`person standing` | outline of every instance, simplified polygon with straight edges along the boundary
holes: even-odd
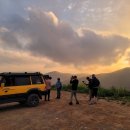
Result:
[[[72,76],[70,81],[71,87],[71,98],[69,104],[70,105],[71,105],[74,103],[72,102],[73,98],[74,95],[76,102],[76,104],[79,104],[79,102],[77,98],[77,94],[76,96],[77,92],[77,89],[79,81],[78,82],[77,76]]]
[[[56,86],[57,91],[57,95],[56,99],[60,99],[61,98],[61,94],[62,84],[59,77],[58,79],[57,77],[57,81],[55,86]]]
[[[48,101],[50,101],[50,97],[51,87],[51,79],[53,78],[49,77],[46,77],[45,81],[46,87],[46,89],[45,100],[46,102],[48,97]]]
[[[100,85],[100,81],[99,80],[95,75],[96,74],[92,74],[92,96],[93,100],[90,104],[96,103],[95,104],[97,103],[97,99],[98,89]]]
[[[84,82],[86,81],[82,81],[87,87],[88,85],[89,91],[89,100],[87,101],[91,102],[92,96],[92,79],[90,77],[86,77],[86,80],[88,80],[88,83]]]

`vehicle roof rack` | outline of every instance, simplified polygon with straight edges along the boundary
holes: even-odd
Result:
[[[37,75],[42,73],[38,72],[2,72],[4,73],[0,73],[0,76],[13,76],[18,75],[16,76],[21,76],[24,75],[22,76],[27,75]]]

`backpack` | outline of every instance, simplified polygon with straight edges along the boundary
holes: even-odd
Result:
[[[95,85],[98,86],[100,85],[100,81],[96,78],[95,79]]]

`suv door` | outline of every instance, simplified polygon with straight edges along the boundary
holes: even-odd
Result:
[[[5,85],[2,89],[1,94],[2,96],[0,100],[3,100],[3,102],[6,101],[4,102],[9,102],[22,100],[26,98],[26,93],[30,87],[31,85],[30,76],[8,76],[10,77],[5,77]]]
[[[1,81],[0,94],[0,103],[6,102],[10,102],[12,99],[11,91],[15,89],[12,88],[13,84],[13,77],[9,76],[6,76],[2,77]]]
[[[41,75],[33,75],[35,76],[31,76],[31,81],[32,85],[34,88],[38,88],[39,90],[43,91],[47,90],[45,89],[45,85],[43,79]]]

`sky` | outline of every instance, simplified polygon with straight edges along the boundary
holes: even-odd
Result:
[[[130,0],[62,0],[0,0],[0,72],[40,72],[44,73],[53,71],[57,71],[65,73],[106,73],[130,66],[130,14],[129,16],[130,8]]]

